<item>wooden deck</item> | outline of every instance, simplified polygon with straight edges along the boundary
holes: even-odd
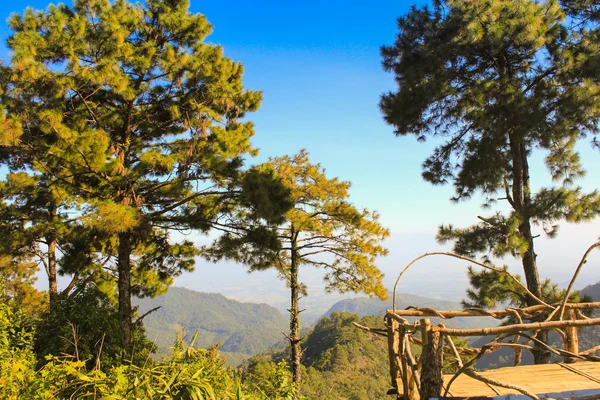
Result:
[[[580,362],[572,364],[552,364],[509,367],[478,372],[482,375],[504,383],[511,383],[522,387],[536,394],[552,393],[583,390],[588,389],[600,389],[600,362]],[[489,385],[462,374],[454,381],[450,388],[449,397],[492,397],[520,393],[515,390]],[[448,382],[453,375],[444,375],[444,392]]]

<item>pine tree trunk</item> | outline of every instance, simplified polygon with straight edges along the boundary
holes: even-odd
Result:
[[[534,245],[529,218],[528,218],[520,225],[519,230],[523,236],[529,238],[529,242],[528,249],[522,257],[522,264],[528,289],[539,298],[542,298],[542,290],[536,260],[536,255],[534,251]],[[551,353],[541,344],[535,341],[533,355],[535,364],[546,364],[550,362],[551,358]],[[539,331],[537,335],[537,339],[544,343],[548,343],[548,331]],[[532,319],[536,322],[543,322],[547,316],[543,313]],[[535,305],[538,303],[534,300],[528,297],[528,305]]]
[[[54,309],[56,306],[56,302],[58,294],[56,259],[56,243],[57,239],[55,233],[52,229],[46,236],[45,238],[47,246],[47,270],[49,286],[49,303],[50,309]],[[56,206],[50,205],[49,214],[48,219],[51,225],[57,213]]]
[[[421,399],[428,399],[434,397],[438,397],[442,394],[443,384],[443,340],[441,332],[433,332],[429,331],[424,334],[428,335],[427,339],[423,339],[423,348],[421,358],[422,362],[421,379],[420,381],[422,390]]]
[[[54,234],[50,234],[45,237],[48,246],[47,251],[48,278],[49,283],[49,287],[50,307],[53,308],[58,294],[57,280],[56,257],[56,238]]]
[[[524,240],[528,243],[526,252],[521,255],[522,262],[527,288],[536,296],[541,299],[542,297],[542,287],[540,282],[539,273],[537,266],[533,235],[531,229],[531,219],[529,212],[531,205],[531,194],[529,168],[527,158],[527,150],[521,139],[514,137],[517,135],[511,135],[510,139],[511,149],[513,156],[513,175],[512,206],[521,218],[521,222],[518,228],[519,233]],[[551,355],[542,344],[536,342],[533,351],[535,365],[549,363]],[[547,331],[540,331],[536,337],[543,343],[548,343],[548,335]],[[528,296],[527,301],[527,306],[536,305],[536,301]],[[546,318],[544,314],[541,314],[532,320],[535,321],[542,321]]]
[[[131,241],[131,232],[119,233],[118,262],[118,294],[120,321],[121,327],[123,334],[123,345],[126,350],[130,350],[132,339],[132,317],[131,294],[131,266],[130,259],[132,250]]]
[[[296,386],[296,396],[298,399],[300,392],[301,378],[301,363],[302,351],[300,345],[300,322],[299,315],[300,311],[299,306],[299,302],[300,286],[298,280],[298,268],[296,242],[297,235],[293,233],[292,237],[291,256],[290,275],[291,303],[290,312],[290,333],[289,338],[291,347],[292,361],[292,369],[293,381]]]

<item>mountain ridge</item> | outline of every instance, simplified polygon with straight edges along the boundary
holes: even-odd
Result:
[[[580,295],[585,296],[585,295],[589,296],[595,301],[600,301],[600,282],[596,282],[598,283],[588,285],[584,287],[584,288],[580,290]]]
[[[158,356],[168,353],[178,334],[184,333],[184,339],[188,341],[190,335],[198,332],[196,347],[209,347],[220,343],[220,349],[231,363],[242,360],[269,348],[280,339],[282,330],[287,328],[287,320],[276,308],[264,303],[245,303],[230,299],[218,293],[205,293],[179,287],[172,287],[164,295],[154,298],[135,299],[134,304],[139,307],[138,311],[141,315],[156,307],[161,307],[144,318],[144,324],[148,337],[158,345]]]

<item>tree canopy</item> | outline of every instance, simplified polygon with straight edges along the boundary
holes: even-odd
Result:
[[[534,225],[540,225],[549,236],[555,235],[558,221],[578,222],[591,219],[600,214],[600,195],[595,191],[586,194],[575,182],[586,174],[575,146],[579,140],[598,133],[600,118],[598,54],[599,45],[597,5],[584,1],[484,0],[448,0],[434,2],[433,7],[414,8],[406,15],[398,19],[399,32],[393,45],[381,48],[384,68],[394,74],[398,89],[382,95],[380,104],[385,120],[394,127],[396,136],[414,135],[420,140],[435,138],[436,147],[423,164],[423,178],[434,184],[451,183],[455,190],[454,201],[468,200],[476,193],[483,193],[488,208],[501,199],[510,210],[479,218],[479,223],[466,228],[441,225],[438,236],[439,241],[453,241],[457,252],[470,255],[480,253],[498,257],[513,255],[521,258],[527,287],[538,297],[542,295],[542,282],[539,276],[534,245]],[[538,183],[532,184],[530,176],[531,153],[540,150],[553,181],[545,187]]]
[[[290,327],[289,339],[292,350],[292,369],[295,383],[299,389],[301,380],[300,315],[299,299],[301,294],[307,295],[307,287],[299,281],[299,271],[301,266],[312,266],[325,269],[326,290],[344,292],[360,292],[386,299],[387,293],[382,282],[383,275],[376,265],[376,259],[388,253],[381,243],[390,233],[379,224],[377,212],[357,209],[349,200],[350,183],[326,177],[324,167],[310,162],[306,150],[296,155],[274,158],[260,168],[267,170],[274,170],[276,175],[291,192],[292,208],[286,213],[284,221],[276,226],[277,234],[275,238],[263,235],[227,233],[219,239],[214,247],[206,252],[207,256],[217,258],[232,258],[249,266],[251,271],[275,267],[291,290]],[[250,245],[256,248],[267,247],[270,251],[252,252]]]
[[[121,326],[127,346],[131,340],[132,316],[131,295],[154,295],[164,290],[174,276],[192,269],[199,249],[189,240],[176,241],[170,232],[192,230],[207,231],[243,205],[250,210],[254,220],[278,218],[285,210],[285,191],[267,190],[258,194],[248,193],[254,187],[246,182],[261,179],[257,170],[243,170],[243,157],[257,153],[250,143],[255,127],[243,117],[259,108],[262,93],[244,89],[242,82],[243,66],[224,56],[222,47],[203,41],[213,29],[203,15],[190,13],[188,0],[150,0],[144,3],[133,4],[123,0],[75,0],[73,6],[51,5],[44,11],[26,10],[23,15],[14,15],[9,22],[13,33],[8,40],[11,56],[10,64],[2,67],[0,130],[3,163],[9,168],[9,178],[26,175],[22,180],[46,199],[35,206],[41,208],[46,230],[40,234],[49,252],[55,251],[49,244],[63,231],[56,221],[66,221],[87,232],[85,246],[80,249],[73,240],[66,240],[65,249],[77,250],[68,264],[62,266],[64,272],[75,273],[73,260],[85,258],[87,267],[94,266],[96,276],[117,281]],[[269,210],[259,207],[254,200],[263,196],[272,196]],[[30,216],[24,226],[41,226]]]

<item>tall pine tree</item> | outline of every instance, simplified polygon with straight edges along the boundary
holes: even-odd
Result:
[[[600,197],[597,192],[586,193],[574,182],[585,174],[575,145],[584,136],[597,133],[600,119],[597,6],[587,1],[566,1],[562,6],[557,1],[507,0],[436,0],[431,8],[415,8],[398,20],[399,32],[394,44],[382,49],[384,68],[395,75],[398,90],[383,95],[380,104],[385,120],[394,127],[396,136],[414,135],[420,140],[434,137],[439,144],[423,164],[423,178],[434,184],[452,183],[455,189],[454,201],[466,200],[479,191],[485,196],[489,207],[500,197],[511,211],[480,218],[480,223],[463,229],[447,225],[440,227],[438,240],[454,242],[456,252],[469,255],[482,254],[499,257],[513,255],[521,259],[527,287],[537,296],[543,296],[535,250],[535,225],[541,225],[549,236],[555,235],[558,221],[577,222],[592,219],[600,213]],[[535,151],[543,152],[552,183],[535,191],[530,178],[531,154]],[[539,349],[535,353],[535,363],[547,362],[550,354]],[[526,298],[527,304],[534,304],[533,298]]]
[[[256,232],[230,231],[221,237],[213,247],[207,251],[206,256],[217,258],[232,258],[249,266],[251,271],[275,268],[290,289],[290,331],[287,337],[291,346],[293,379],[299,391],[301,384],[301,361],[302,355],[300,329],[300,297],[307,294],[307,288],[299,279],[300,267],[311,266],[324,269],[325,273],[326,291],[360,292],[386,299],[387,293],[382,283],[383,275],[376,265],[376,258],[387,255],[388,251],[380,244],[390,233],[378,223],[378,213],[357,209],[349,200],[350,183],[326,177],[324,168],[317,164],[310,163],[307,152],[302,151],[297,155],[274,158],[260,167],[266,171],[273,170],[285,186],[290,189],[293,206],[286,214],[283,222],[277,225],[278,236],[256,235]]]
[[[11,155],[27,150],[29,159],[22,169],[39,175],[62,187],[79,201],[74,210],[74,218],[90,232],[91,252],[106,257],[101,266],[106,276],[117,280],[118,300],[125,346],[130,347],[134,325],[131,295],[156,295],[172,281],[172,277],[192,268],[198,251],[190,240],[174,241],[170,232],[205,231],[223,222],[242,202],[255,211],[255,219],[276,217],[285,210],[285,202],[272,201],[268,210],[253,207],[253,200],[273,194],[285,199],[286,192],[281,190],[258,194],[246,193],[257,188],[246,182],[258,179],[256,170],[242,170],[243,156],[257,153],[249,142],[254,132],[253,123],[241,120],[260,105],[261,93],[244,89],[242,82],[243,66],[223,56],[222,47],[203,42],[212,29],[204,16],[190,13],[188,0],[151,0],[135,5],[123,0],[75,0],[73,6],[51,5],[44,11],[27,10],[23,15],[14,15],[9,22],[13,33],[7,43],[12,52],[2,93],[3,108],[1,130],[3,150]]]
[[[0,182],[0,198],[3,202],[0,213],[0,220],[5,232],[11,232],[10,236],[0,247],[0,256],[5,258],[9,264],[25,266],[36,269],[41,265],[47,276],[50,307],[54,307],[60,295],[68,295],[92,260],[91,247],[81,240],[85,230],[85,226],[68,214],[76,205],[71,194],[65,191],[63,186],[47,174],[33,173],[33,165],[28,162],[29,156],[28,151],[21,151],[13,160],[5,159],[5,164],[9,170],[4,180]],[[58,275],[71,275],[70,283],[60,291],[58,287]]]
[[[62,254],[75,250],[80,253],[83,249],[70,246],[70,250],[61,247],[66,244],[66,238],[82,227],[67,212],[77,206],[77,199],[68,185],[63,185],[60,179],[56,179],[56,173],[64,169],[63,165],[51,162],[40,163],[36,154],[50,142],[57,140],[51,135],[33,137],[20,126],[20,118],[9,111],[21,107],[26,101],[35,102],[37,98],[13,97],[9,93],[16,88],[11,86],[11,79],[15,72],[6,66],[0,66],[0,93],[1,105],[6,111],[0,118],[3,119],[0,130],[0,164],[8,169],[0,184],[0,200],[2,204],[0,219],[6,230],[11,232],[11,236],[2,247],[2,255],[12,264],[25,262],[33,267],[42,266],[47,275],[50,306],[54,306],[59,294],[58,283],[58,275],[66,272],[61,268]],[[62,290],[63,295],[69,293],[79,278],[81,265],[71,265],[69,269],[73,275],[70,284]],[[81,260],[85,258],[78,254],[77,259]]]

